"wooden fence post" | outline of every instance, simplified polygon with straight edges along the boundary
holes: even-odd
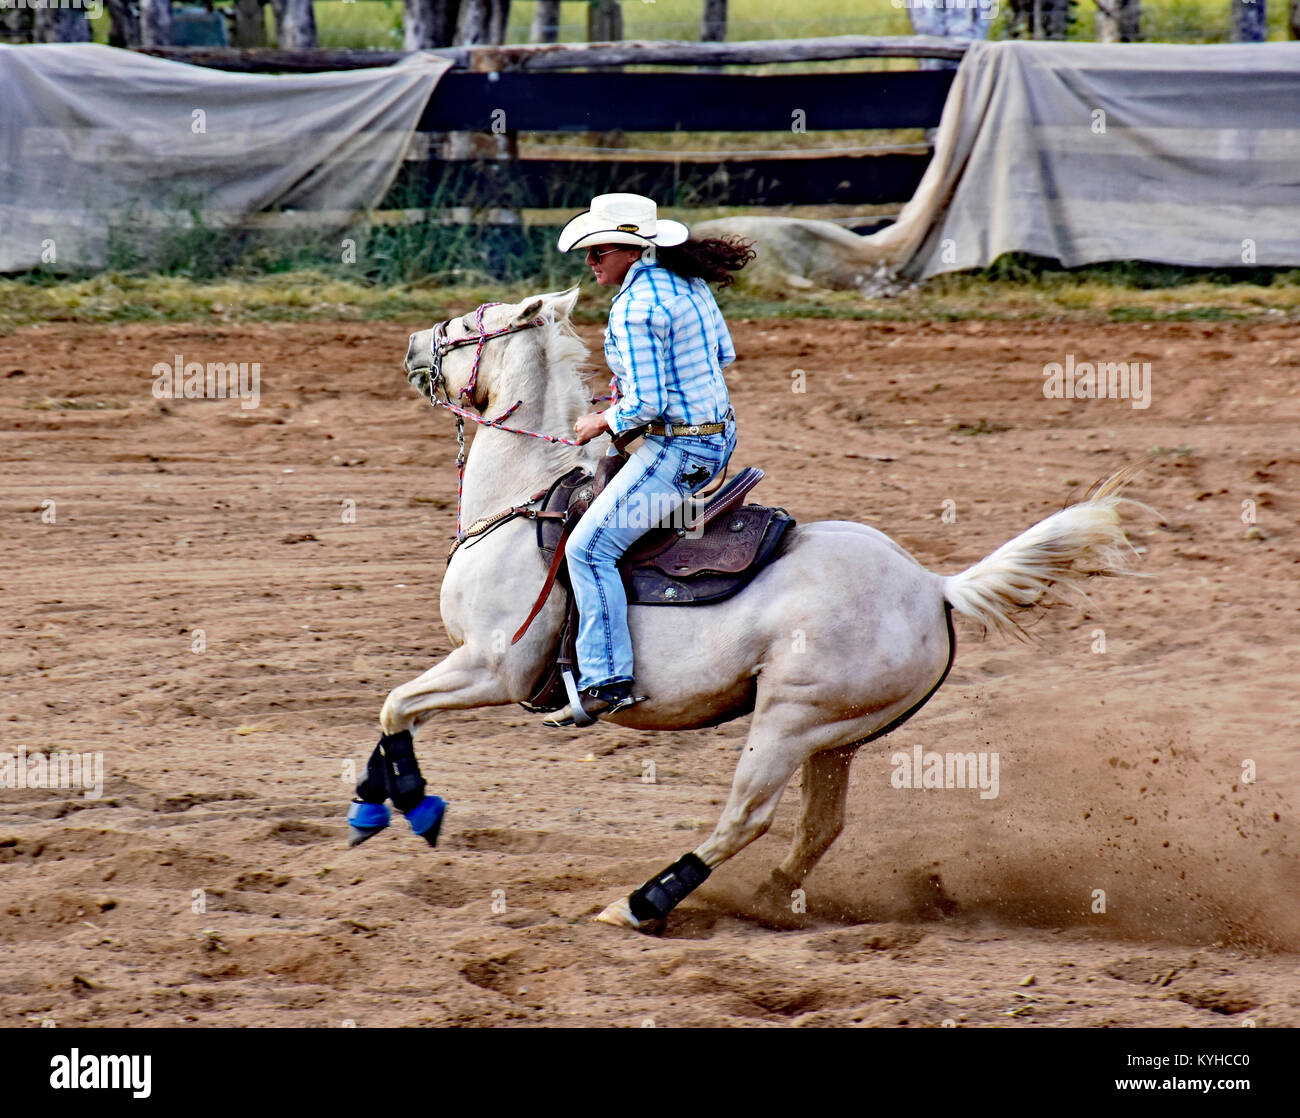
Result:
[[[704,0],[701,30],[701,41],[721,42],[726,40],[727,30],[727,0]]]
[[[622,40],[624,36],[621,6],[618,0],[589,0],[588,15],[588,42],[610,42]]]
[[[235,0],[232,8],[233,16],[232,45],[239,48],[266,47],[264,5],[267,0]]]
[[[1267,38],[1266,0],[1233,0],[1232,9],[1232,42],[1264,42]]]

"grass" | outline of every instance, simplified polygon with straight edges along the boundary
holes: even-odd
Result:
[[[1252,269],[1246,274],[1131,264],[1102,265],[1068,271],[1031,258],[1004,258],[982,272],[942,276],[888,298],[868,299],[854,292],[801,293],[780,300],[738,292],[723,292],[719,300],[729,318],[796,317],[878,320],[1124,322],[1258,320],[1300,322],[1300,270]],[[520,301],[530,294],[563,286],[534,279],[494,281],[479,277],[447,277],[400,283],[376,283],[319,270],[294,270],[271,274],[248,274],[207,279],[112,272],[73,280],[39,273],[0,280],[0,334],[51,321],[90,324],[132,323],[404,320],[430,322],[493,300]],[[580,322],[603,322],[609,296],[586,282],[577,315]]]

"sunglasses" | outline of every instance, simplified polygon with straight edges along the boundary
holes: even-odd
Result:
[[[603,257],[615,252],[624,251],[627,246],[619,246],[606,249],[602,252],[593,246],[588,248],[587,253],[588,257],[594,257],[595,261],[599,262]]]

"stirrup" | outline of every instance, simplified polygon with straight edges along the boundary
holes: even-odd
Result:
[[[638,703],[647,700],[649,696],[632,694],[632,682],[626,683],[628,695],[607,697],[601,693],[605,688],[588,688],[584,690],[589,700],[599,704],[594,713],[584,708],[570,671],[566,669],[562,674],[570,699],[567,715],[560,711],[543,719],[543,724],[550,727],[585,726],[593,724],[596,720],[595,715],[611,715]]]
[[[571,669],[564,669],[561,674],[564,685],[569,698],[569,709],[570,713],[568,718],[551,721],[543,720],[546,724],[558,726],[572,725],[585,726],[593,723],[597,720],[586,711],[581,701]]]

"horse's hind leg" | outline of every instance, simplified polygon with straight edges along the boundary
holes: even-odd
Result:
[[[760,889],[758,899],[763,904],[784,909],[792,905],[793,895],[842,831],[845,819],[851,761],[858,748],[857,743],[821,751],[808,758],[803,764],[800,813],[791,851]]]
[[[816,739],[826,734],[826,726],[814,726],[816,712],[790,703],[783,718],[758,712],[734,777],[730,795],[712,835],[703,844],[654,877],[629,896],[609,906],[595,919],[622,927],[641,928],[660,919],[708,877],[709,873],[769,829],[782,795],[795,770],[820,743]]]

